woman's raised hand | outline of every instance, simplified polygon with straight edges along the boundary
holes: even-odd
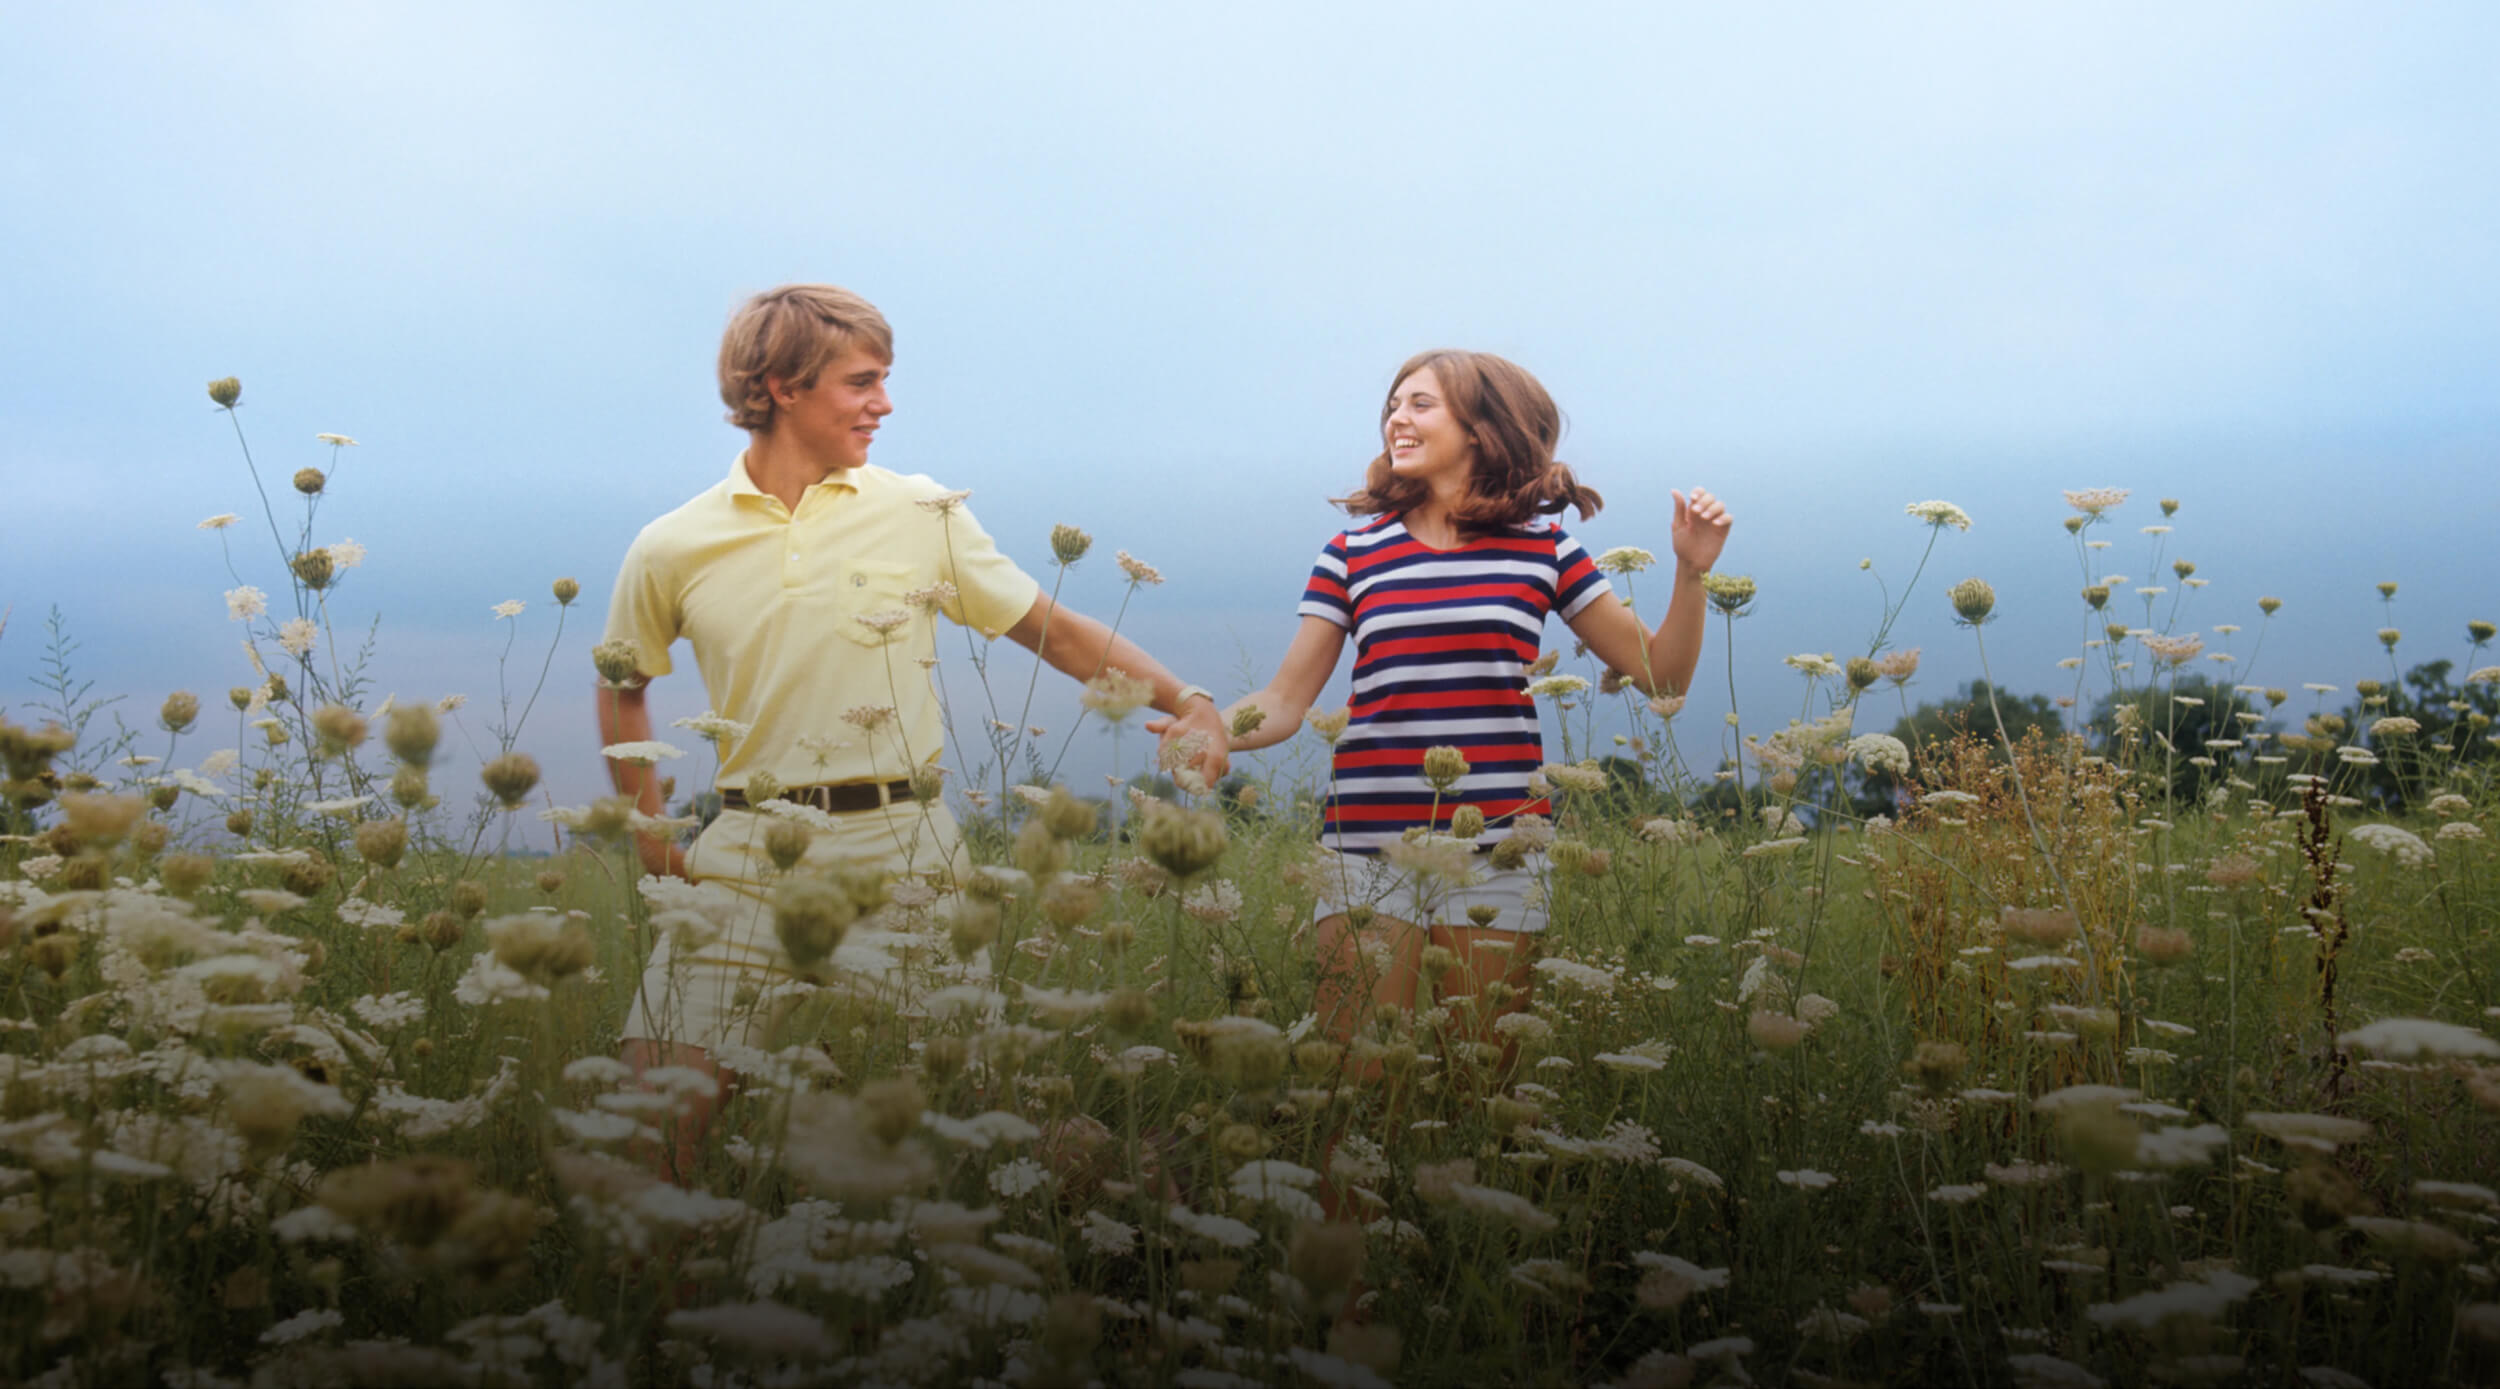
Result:
[[[1694,575],[1707,573],[1714,567],[1723,549],[1732,521],[1722,503],[1704,488],[1695,487],[1688,498],[1682,491],[1673,492],[1675,512],[1671,538],[1673,551],[1683,572]]]

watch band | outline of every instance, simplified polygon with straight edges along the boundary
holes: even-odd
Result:
[[[1211,691],[1202,686],[1190,684],[1182,687],[1175,696],[1173,711],[1177,714],[1186,703],[1193,698],[1204,697],[1211,703],[1218,703]]]

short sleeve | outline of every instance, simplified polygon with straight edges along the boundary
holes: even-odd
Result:
[[[995,638],[1024,618],[1040,594],[1040,584],[1001,552],[967,507],[958,504],[940,513],[938,520],[943,529],[938,573],[957,590],[942,608],[949,619]]]
[[[675,586],[664,571],[650,529],[644,530],[629,548],[618,575],[607,614],[603,641],[630,640],[637,648],[637,668],[646,679],[668,675],[673,668],[668,649],[682,633],[682,615]]]
[[[1316,561],[1297,609],[1298,615],[1322,618],[1342,628],[1352,629],[1353,613],[1348,590],[1347,548],[1343,533],[1329,540]]]
[[[1612,592],[1610,584],[1578,541],[1556,526],[1554,559],[1556,565],[1554,610],[1565,622],[1569,622],[1591,603]]]

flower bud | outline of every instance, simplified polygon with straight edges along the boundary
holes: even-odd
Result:
[[[1902,1070],[1931,1094],[1941,1095],[1951,1090],[1966,1068],[1968,1060],[1967,1050],[1958,1043],[1931,1040],[1918,1043],[1911,1058],[1903,1064]]]
[[[197,696],[188,692],[176,692],[167,696],[160,710],[160,723],[166,730],[177,734],[187,731],[196,720],[200,711],[200,702]]]
[[[1039,816],[1028,820],[1018,830],[1011,849],[1011,860],[1015,867],[1039,881],[1045,881],[1065,870],[1070,862],[1070,852],[1067,843],[1052,834],[1047,824]]]
[[[228,832],[238,837],[245,837],[251,833],[254,823],[254,815],[250,809],[237,809],[226,816],[225,825]]]
[[[970,1046],[964,1037],[949,1034],[929,1038],[923,1048],[921,1058],[923,1068],[931,1076],[941,1081],[947,1080],[960,1073],[969,1060]]]
[[[311,720],[321,752],[327,755],[340,755],[351,751],[361,745],[368,735],[368,724],[362,716],[343,705],[329,704],[316,711]]]
[[[1956,584],[1948,591],[1948,596],[1959,618],[1968,625],[1978,625],[1986,620],[1992,611],[1996,600],[1993,588],[1983,580],[1973,577]]]
[[[292,484],[298,492],[308,496],[320,495],[326,485],[326,476],[319,468],[307,467],[298,470],[293,476]]]
[[[307,858],[287,863],[279,871],[279,883],[288,891],[305,898],[313,898],[333,884],[336,878],[336,871],[326,859]]]
[[[540,769],[534,758],[522,753],[507,753],[487,763],[481,771],[481,780],[506,810],[516,809],[523,803],[540,780]]]
[[[2388,628],[2378,630],[2376,636],[2385,648],[2392,651],[2397,645],[2401,639],[2401,629]]]
[[[1445,794],[1453,790],[1470,770],[1469,762],[1456,746],[1431,746],[1425,751],[1421,768],[1424,779],[1438,792]]]
[[[602,682],[613,688],[622,688],[633,684],[639,677],[638,665],[639,653],[638,643],[629,638],[602,642],[592,648],[592,657],[595,670]]]
[[[2161,498],[2158,504],[2165,518],[2175,516],[2180,507],[2180,502],[2174,498]]]
[[[1114,991],[1104,1006],[1102,1016],[1107,1024],[1120,1033],[1131,1035],[1141,1032],[1152,1025],[1158,1015],[1151,997],[1141,989],[1129,988]]]
[[[2148,963],[2158,966],[2174,964],[2186,959],[2193,952],[2194,942],[2188,932],[2182,929],[2146,924],[2137,928],[2136,943],[2139,951]]]
[[[450,908],[462,918],[479,916],[487,906],[488,894],[484,885],[472,879],[462,879],[454,882],[450,895]]]
[[[385,744],[394,757],[407,766],[421,769],[430,763],[440,738],[440,721],[433,706],[424,703],[394,705],[386,717]]]
[[[268,672],[264,686],[266,700],[271,703],[286,703],[291,697],[291,691],[282,673],[273,671]]]
[[[1188,810],[1160,801],[1149,801],[1145,809],[1143,826],[1138,833],[1139,846],[1152,861],[1178,878],[1186,879],[1216,864],[1229,844],[1229,834],[1221,816],[1212,812]]]
[[[580,584],[572,577],[562,577],[553,582],[552,595],[560,606],[569,606],[580,594]]]
[[[2194,574],[2197,566],[2188,560],[2181,558],[2174,561],[2171,567],[2178,579],[2184,580]]]
[[[849,896],[831,882],[816,877],[791,878],[776,888],[771,899],[775,932],[789,958],[803,969],[829,957],[858,914]]]
[[[81,844],[108,846],[120,842],[146,814],[147,802],[136,797],[101,794],[66,794],[59,798],[58,805],[62,815],[62,826]]]
[[[420,927],[420,937],[428,947],[437,951],[449,950],[461,942],[465,934],[462,918],[452,911],[438,910],[427,915]]]
[[[290,568],[297,579],[309,590],[318,591],[327,588],[335,573],[335,562],[327,550],[318,548],[297,553],[290,562]]]
[[[2104,609],[2111,596],[2111,588],[2105,584],[2093,584],[2084,588],[2081,593],[2089,608],[2096,612]]]
[[[880,1142],[889,1146],[900,1142],[917,1130],[927,1109],[925,1097],[915,1081],[906,1076],[872,1081],[862,1087],[858,1094],[859,1107],[867,1128]]]
[[[214,874],[214,860],[203,854],[184,853],[169,856],[160,863],[158,870],[160,882],[169,895],[188,901],[210,882]]]
[[[1450,833],[1459,839],[1472,840],[1478,838],[1485,830],[1485,817],[1480,807],[1470,804],[1466,804],[1458,807],[1453,813],[1450,826]]]
[[[1735,616],[1757,596],[1757,582],[1749,576],[1727,575],[1714,572],[1703,576],[1702,583],[1710,603],[1724,614]]]
[[[2398,590],[2398,584],[2393,581],[2383,581],[2376,585],[2377,591],[2383,600],[2392,599]]]
[[[1090,837],[1097,827],[1097,811],[1094,805],[1075,796],[1062,785],[1054,785],[1040,812],[1042,822],[1052,834],[1062,839],[1075,840]]]
[[[764,844],[768,857],[778,870],[788,872],[804,857],[813,839],[812,831],[796,821],[775,817],[764,832]]]
[[[2140,1126],[2118,1108],[2115,1101],[2103,1100],[2062,1110],[2056,1116],[2055,1129],[2068,1146],[2079,1167],[2088,1174],[2105,1177],[2134,1165],[2142,1133]]]
[[[401,767],[393,776],[390,789],[391,800],[404,809],[411,810],[423,809],[433,803],[427,772],[422,767],[410,765]]]
[[[1090,548],[1093,539],[1088,533],[1074,526],[1062,523],[1053,527],[1050,539],[1054,558],[1062,565],[1071,565],[1079,561]]]
[[[1041,892],[1039,905],[1044,918],[1063,931],[1070,931],[1089,920],[1100,910],[1104,900],[1102,890],[1092,880],[1082,877],[1062,876],[1050,882]]]
[[[2088,518],[2081,515],[2070,515],[2064,519],[2063,524],[2070,534],[2078,534],[2088,523]]]
[[[378,867],[387,869],[397,866],[404,854],[408,838],[408,827],[403,819],[366,820],[357,825],[354,838],[359,858]]]
[[[231,376],[210,381],[207,386],[207,392],[214,403],[222,408],[231,409],[239,399],[241,388],[239,379]]]
[[[959,959],[968,961],[997,938],[1002,919],[1002,910],[996,902],[964,897],[950,902],[944,912],[950,945]]]
[[[1246,737],[1263,724],[1267,716],[1265,709],[1257,705],[1245,705],[1235,711],[1230,720],[1228,730],[1232,737]]]
[[[1844,677],[1848,687],[1853,693],[1861,692],[1872,687],[1881,677],[1881,670],[1872,659],[1862,656],[1857,656],[1849,659],[1844,666]]]

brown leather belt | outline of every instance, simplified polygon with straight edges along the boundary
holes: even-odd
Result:
[[[890,803],[907,802],[913,799],[912,783],[905,778],[883,783],[861,782],[799,786],[786,789],[776,799],[807,805],[829,814],[854,813],[878,809]],[[749,803],[742,790],[726,789],[721,792],[722,808],[732,810],[749,809]]]

